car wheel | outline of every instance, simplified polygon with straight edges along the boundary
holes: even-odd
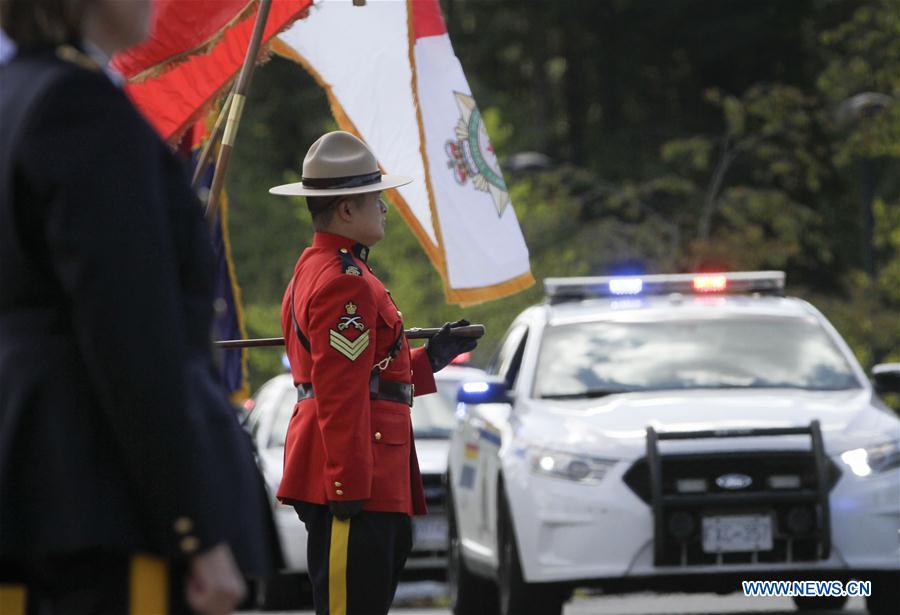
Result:
[[[804,597],[796,596],[792,598],[798,611],[833,611],[843,609],[849,599],[845,596],[816,596],[812,597],[808,596]]]
[[[454,615],[497,615],[497,587],[489,580],[478,577],[467,569],[461,551],[461,546],[455,514],[455,509],[451,492],[448,487],[447,507],[449,536],[447,578],[450,607]]]
[[[563,606],[568,597],[560,587],[552,584],[538,584],[525,582],[523,574],[510,513],[505,497],[501,496],[499,500],[500,511],[498,532],[499,566],[499,589],[500,615],[561,615]]]
[[[300,608],[311,608],[313,604],[311,588],[307,574],[277,574],[266,579],[260,579],[256,585],[256,605],[259,610],[268,611],[290,610]]]
[[[873,578],[872,582],[871,595],[865,599],[868,612],[871,615],[893,615],[897,612],[898,604],[900,604],[900,575],[884,574],[886,575]]]

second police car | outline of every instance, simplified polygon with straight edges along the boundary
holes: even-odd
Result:
[[[728,274],[546,279],[547,301],[524,311],[511,325],[484,382],[463,385],[448,466],[450,539],[449,572],[451,604],[456,615],[558,615],[574,587],[593,586],[611,592],[639,590],[731,592],[741,590],[740,580],[872,580],[871,613],[894,613],[900,601],[900,420],[880,399],[845,342],[820,312],[803,300],[783,296],[783,272],[745,272]],[[873,369],[878,389],[898,391],[900,364],[884,364]],[[795,598],[803,610],[841,608],[846,596]]]

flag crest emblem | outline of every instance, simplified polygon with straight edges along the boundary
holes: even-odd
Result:
[[[448,141],[445,148],[449,158],[448,167],[453,169],[455,178],[458,184],[463,185],[470,177],[476,190],[489,193],[494,203],[498,216],[502,216],[510,201],[507,188],[495,154],[490,142],[482,117],[473,97],[459,92],[453,92],[460,112],[460,118],[455,129],[455,140]]]

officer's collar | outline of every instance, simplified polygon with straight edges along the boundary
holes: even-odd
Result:
[[[358,258],[364,262],[366,262],[369,254],[370,248],[360,243],[355,243],[351,248],[352,251],[356,256]]]
[[[369,247],[354,240],[337,234],[319,231],[314,234],[312,247],[329,250],[338,250],[343,248],[351,250],[356,257],[366,263],[370,251]]]

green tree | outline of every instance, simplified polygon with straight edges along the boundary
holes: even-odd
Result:
[[[442,0],[449,32],[501,158],[520,151],[539,150],[556,161],[551,171],[505,174],[529,249],[535,278],[634,271],[663,272],[705,267],[786,269],[790,292],[809,298],[837,325],[864,364],[900,358],[900,213],[900,175],[897,164],[900,129],[900,20],[897,0],[685,0],[669,3],[635,0],[537,2]],[[233,250],[251,335],[270,336],[280,332],[280,299],[297,256],[309,240],[310,229],[303,202],[268,196],[269,186],[297,179],[303,152],[321,132],[335,127],[323,93],[298,65],[274,58],[256,73],[228,182]],[[390,214],[387,238],[373,251],[372,261],[401,306],[408,325],[429,326],[464,315],[489,327],[475,360],[484,365],[514,315],[543,296],[541,285],[505,299],[462,310],[445,303],[439,279],[415,239],[396,213]],[[864,162],[872,180],[876,278],[866,276],[864,232],[858,167]],[[841,103],[861,91],[882,94],[889,103],[850,122],[841,119]],[[282,369],[277,350],[250,351],[253,386]]]

